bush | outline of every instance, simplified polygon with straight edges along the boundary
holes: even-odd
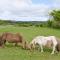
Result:
[[[52,24],[53,29],[54,28],[56,28],[60,29],[60,22],[58,22],[54,21]]]

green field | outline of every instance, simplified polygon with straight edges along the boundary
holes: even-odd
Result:
[[[11,44],[6,44],[6,47],[4,48],[0,48],[0,60],[60,60],[60,53],[52,55],[51,54],[50,55],[51,51],[50,49],[44,49],[44,51],[42,54],[40,51],[36,50],[31,52],[32,51],[22,49],[22,48],[18,46],[16,47]],[[0,34],[4,33],[2,32],[7,32],[18,33],[16,32],[20,33],[23,37],[23,38],[29,42],[35,37],[39,35],[50,36],[48,35],[53,35],[57,37],[60,37],[60,30],[58,29],[47,28],[41,27],[17,27],[13,26],[9,25],[11,26],[0,26]]]

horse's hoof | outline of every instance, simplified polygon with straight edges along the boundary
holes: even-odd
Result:
[[[52,56],[54,53],[51,53]]]
[[[43,53],[43,51],[40,52]]]

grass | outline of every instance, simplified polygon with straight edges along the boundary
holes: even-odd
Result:
[[[42,54],[40,51],[36,50],[31,52],[32,51],[22,49],[21,47],[14,47],[13,45],[9,44],[7,44],[5,48],[0,48],[0,60],[60,60],[60,53],[52,55],[51,54],[50,55],[51,51],[50,49],[44,49],[44,51]],[[17,32],[21,34],[24,38],[26,40],[29,42],[36,36],[41,35],[47,36],[52,35],[57,36],[55,37],[60,37],[60,30],[56,29],[47,28],[41,27],[22,27],[8,26],[0,26],[0,33],[6,32],[10,32],[17,33]]]

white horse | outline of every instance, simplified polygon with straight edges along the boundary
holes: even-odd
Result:
[[[54,36],[47,36],[49,37],[42,36],[38,36],[34,38],[31,43],[30,42],[31,47],[35,48],[35,45],[38,44],[40,46],[41,50],[42,53],[43,51],[43,46],[46,46],[54,48],[53,49],[51,54],[55,54],[54,53],[56,49],[57,43],[56,37]]]

